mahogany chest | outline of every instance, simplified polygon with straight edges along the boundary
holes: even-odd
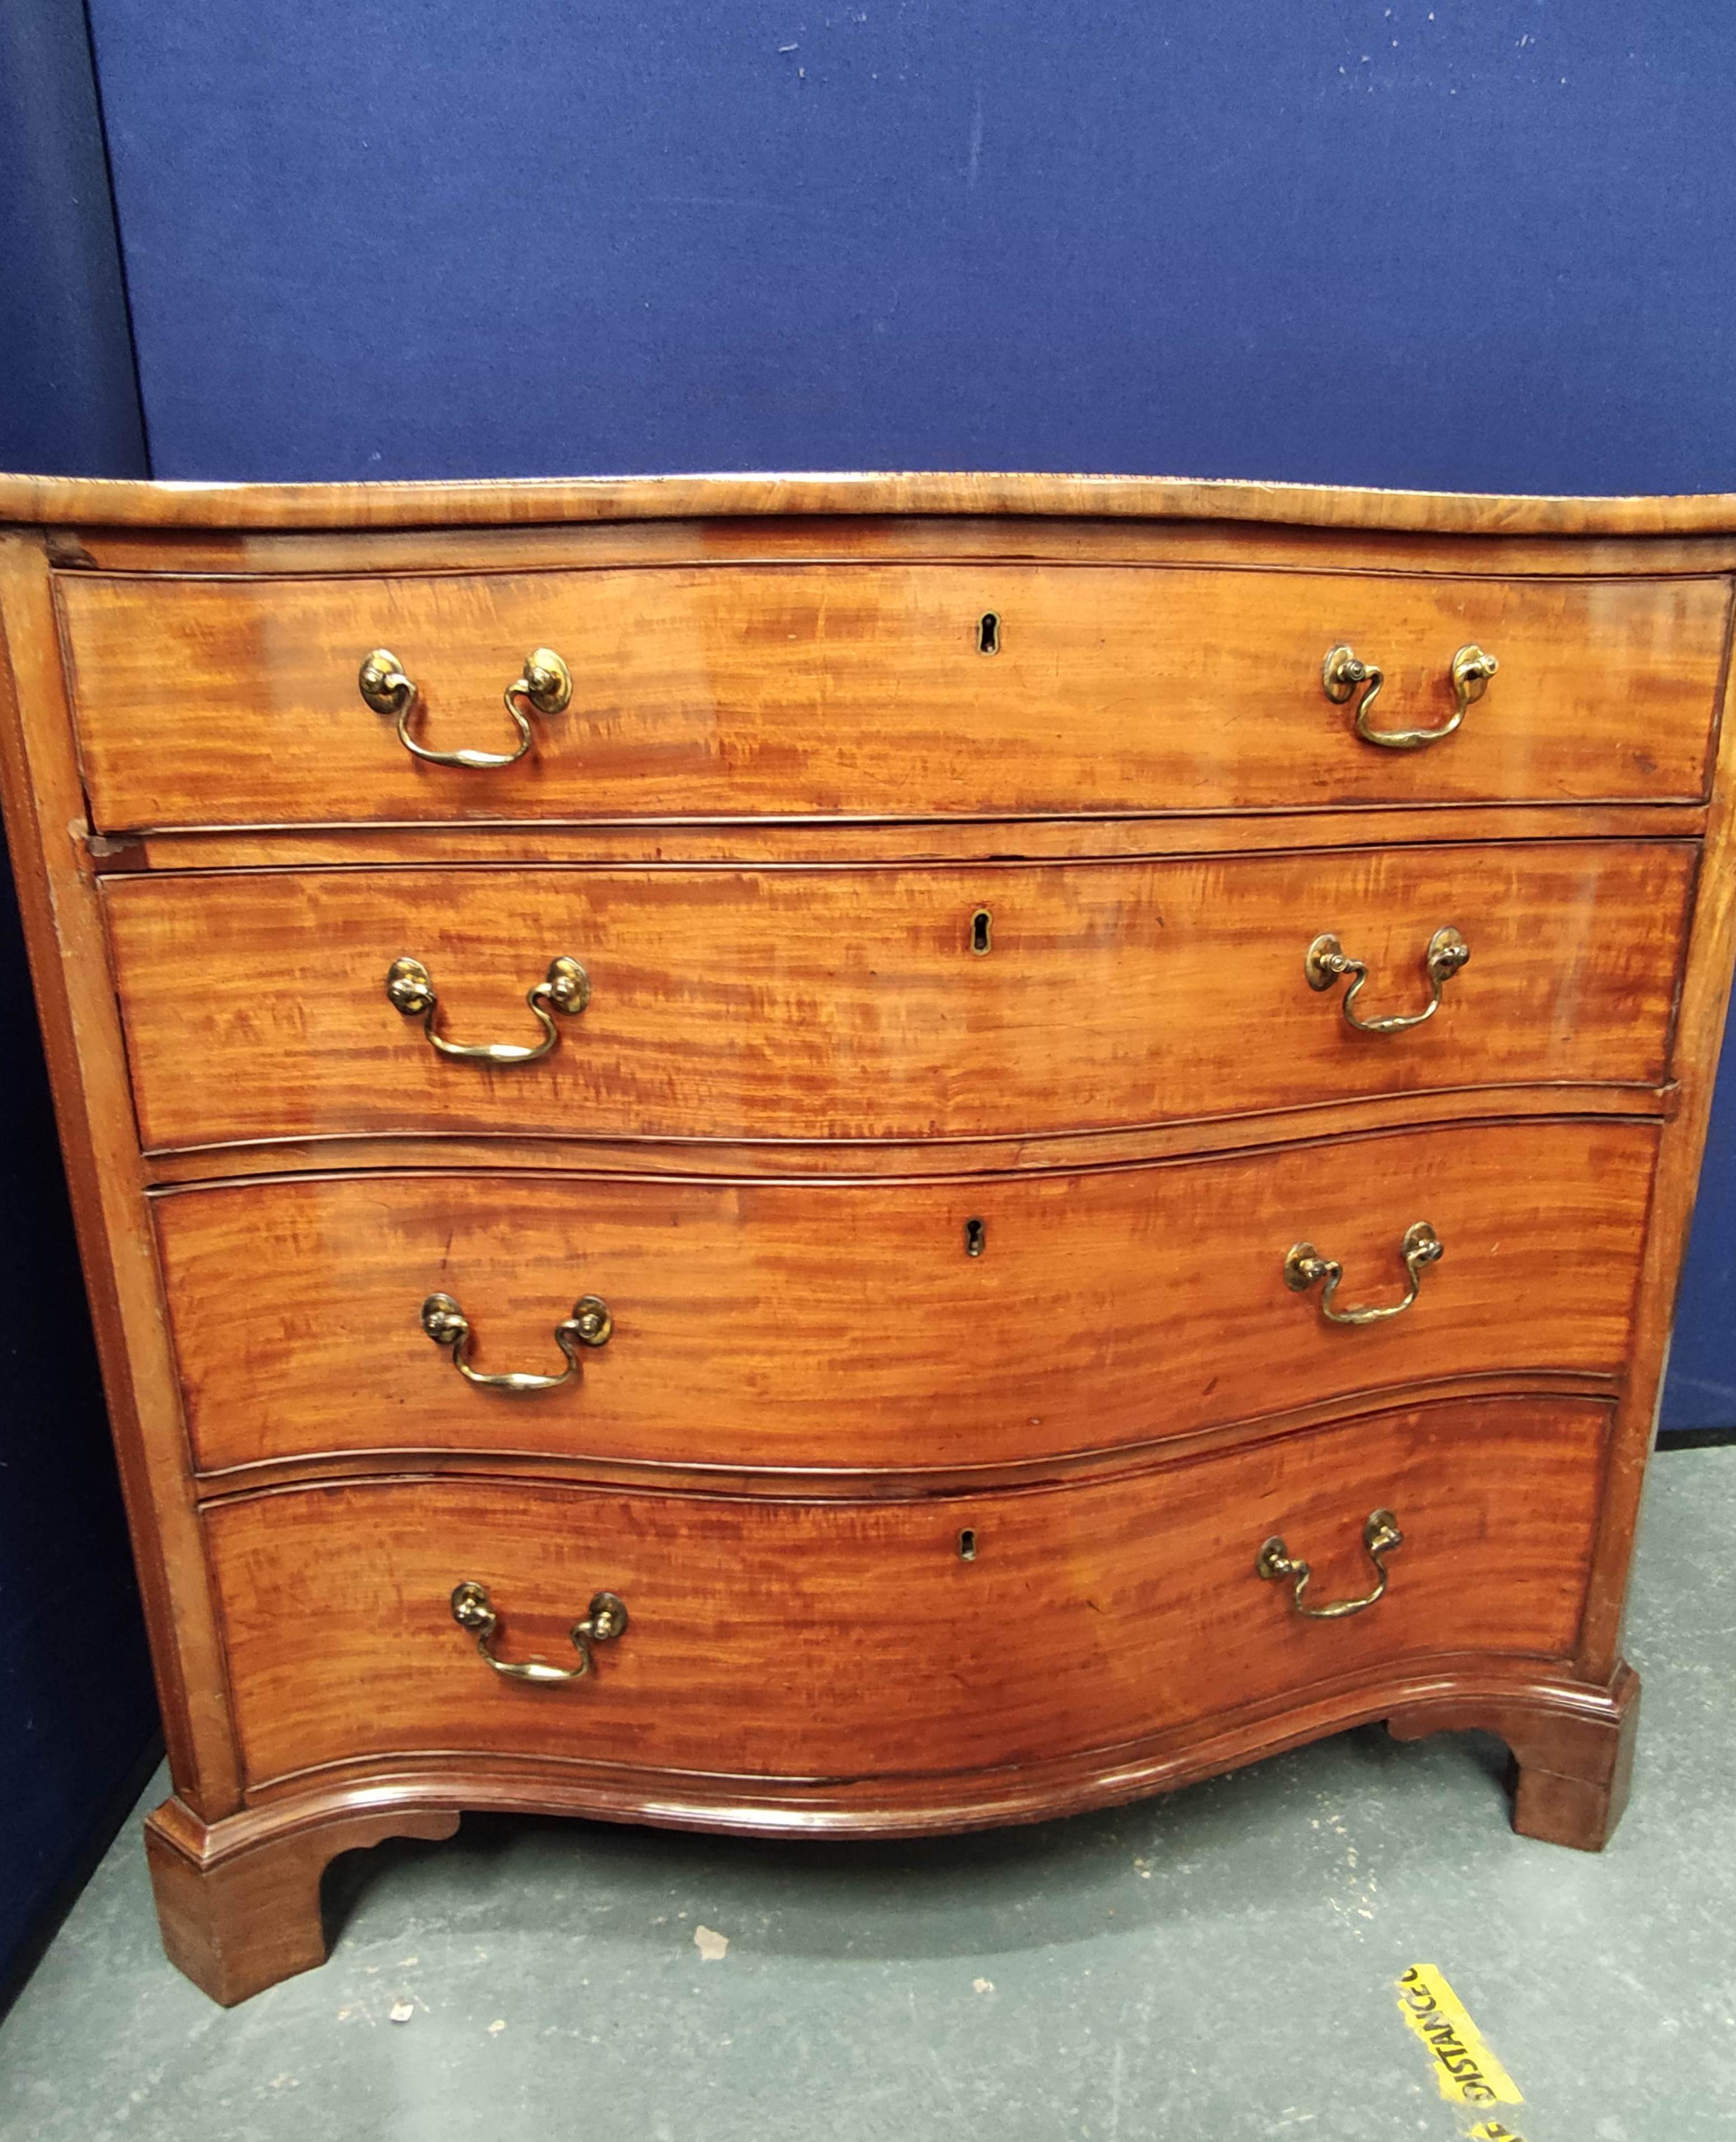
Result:
[[[224,2002],[319,1962],[324,1863],[388,1834],[448,1834],[464,1809],[520,1809],[784,1836],[903,1834],[1031,1819],[1152,1793],[1355,1724],[1493,1730],[1514,1751],[1520,1829],[1595,1848],[1625,1796],[1637,1706],[1620,1608],[1732,964],[1729,660],[1736,501],[1506,501],[1104,478],[930,476],[230,489],[0,478],[4,798],[156,1661],[175,1789],[146,1836],[169,1954]]]

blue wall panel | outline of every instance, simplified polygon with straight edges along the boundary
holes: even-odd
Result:
[[[7,0],[0,7],[0,469],[38,472],[131,477],[149,473],[87,23],[81,0]]]
[[[195,478],[472,476],[722,467],[962,466],[1139,471],[1521,491],[1736,488],[1735,37],[1725,9],[1369,0],[869,0],[828,9],[730,0],[631,10],[604,0],[91,0],[157,473]]]
[[[0,1859],[0,2004],[68,1891],[112,1834],[154,1747],[158,1724],[141,1619],[42,1064],[36,1041],[17,911],[0,901],[0,1773],[5,1779],[7,1841]]]
[[[54,1904],[106,1839],[155,1737],[156,1715],[126,1534],[9,876],[0,871],[0,1776],[4,1776],[7,1838],[0,1858],[0,1999],[47,1929]],[[9,0],[0,10],[0,466],[130,476],[147,468],[87,29],[79,0]]]

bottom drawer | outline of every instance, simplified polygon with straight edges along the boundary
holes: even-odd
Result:
[[[1591,1399],[1479,1399],[1391,1411],[1105,1480],[908,1502],[799,1503],[445,1478],[278,1489],[213,1506],[206,1518],[249,1782],[358,1757],[431,1751],[496,1752],[767,1779],[862,1778],[1010,1764],[1122,1744],[1343,1677],[1377,1679],[1422,1656],[1461,1651],[1563,1656],[1574,1646],[1590,1551],[1609,1408]],[[499,1677],[452,1613],[453,1589],[467,1579],[487,1589],[500,1657],[576,1665],[570,1631],[600,1589],[624,1599],[630,1621],[618,1639],[593,1645],[591,1674],[556,1686]],[[1294,1608],[1293,1577],[1262,1581],[1255,1561],[1271,1534],[1313,1565],[1308,1604],[1362,1595],[1374,1582],[1363,1532],[1376,1508],[1391,1508],[1404,1533],[1380,1602],[1340,1620],[1307,1620]]]

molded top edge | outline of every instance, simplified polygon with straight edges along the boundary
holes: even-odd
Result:
[[[979,472],[735,473],[408,482],[222,484],[0,475],[0,522],[236,530],[321,530],[455,527],[783,515],[1026,515],[1245,521],[1354,530],[1503,536],[1587,536],[1736,534],[1736,493],[1592,498],[1459,494],[1172,477]]]

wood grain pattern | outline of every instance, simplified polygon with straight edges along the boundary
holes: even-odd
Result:
[[[1111,568],[880,565],[266,581],[67,574],[58,583],[87,777],[99,828],[369,819],[1014,815],[1481,801],[1695,800],[1703,795],[1729,596],[1722,578],[1567,581]],[[530,648],[549,644],[566,657],[576,682],[568,711],[537,722],[537,748],[515,767],[482,772],[418,763],[358,694],[357,666],[373,647],[390,647],[423,691],[420,739],[434,749],[512,748],[501,696]],[[1321,689],[1322,660],[1342,640],[1386,669],[1377,727],[1438,726],[1452,713],[1452,656],[1472,639],[1494,651],[1503,666],[1456,737],[1416,753],[1372,748]],[[978,652],[979,619],[998,617],[1001,652]]]
[[[121,526],[265,529],[521,526],[566,521],[796,515],[1039,515],[1268,522],[1348,530],[1427,531],[1459,534],[1661,536],[1736,531],[1736,494],[1570,498],[1440,493],[1159,476],[965,471],[864,471],[327,484],[167,483],[17,475],[0,476],[0,521]]]
[[[123,836],[83,835],[104,874],[250,868],[319,868],[340,865],[551,865],[658,862],[759,864],[848,863],[1104,860],[1486,842],[1492,832],[1504,841],[1700,839],[1709,816],[1705,805],[1505,805],[1493,821],[1487,807],[1448,805],[1230,816],[898,822],[768,821],[647,828],[627,824],[489,823],[456,826],[356,825],[238,831],[195,830]]]
[[[756,1782],[749,1799],[736,1778],[492,1750],[482,1755],[429,1754],[349,1762],[255,1789],[245,1809],[208,1824],[172,1797],[148,1819],[146,1837],[166,1945],[174,1961],[215,1999],[229,2003],[324,1958],[316,1873],[329,1855],[393,1834],[450,1836],[461,1808],[571,1814],[757,1837],[911,1837],[1112,1805],[1177,1787],[1382,1715],[1401,1740],[1467,1725],[1501,1733],[1516,1752],[1515,1827],[1528,1834],[1597,1850],[1619,1816],[1631,1771],[1639,1678],[1624,1666],[1607,1687],[1585,1682],[1534,1660],[1431,1656],[1410,1670],[1402,1664],[1311,1682],[1305,1693],[1217,1715],[1205,1730],[1187,1723],[1116,1749],[1036,1760],[993,1771]]]
[[[118,1012],[106,969],[101,920],[88,854],[72,832],[83,811],[44,559],[28,537],[0,530],[0,793],[99,1356],[140,1582],[169,1756],[178,1790],[203,1819],[216,1819],[239,1804],[236,1755],[209,1578],[194,1514],[194,1497],[128,1086]],[[28,1013],[12,1007],[20,1028]]]
[[[964,1138],[1123,1125],[1366,1095],[1555,1080],[1654,1084],[1661,1079],[1694,851],[1689,845],[1546,843],[1169,862],[919,870],[364,871],[107,880],[104,888],[144,1140],[150,1148],[388,1130],[764,1138]],[[523,994],[557,953],[580,958],[591,977],[591,1002],[540,1064],[504,1068],[443,1059],[385,998],[386,970],[403,952],[428,965],[450,1035],[467,1042],[536,1039]],[[1374,970],[1364,1001],[1407,1012],[1427,1001],[1422,955],[1436,929],[1460,928],[1473,955],[1428,1026],[1385,1038],[1356,1034],[1304,975],[1308,945],[1328,929]],[[991,953],[971,950],[977,908],[992,911]]]
[[[1608,1408],[1589,1401],[1509,1402],[1395,1413],[1100,1484],[904,1503],[804,1504],[443,1482],[319,1487],[237,1500],[206,1513],[249,1779],[255,1782],[354,1757],[428,1748],[478,1754],[497,1748],[734,1775],[748,1799],[754,1780],[974,1769],[1120,1743],[1331,1676],[1447,1650],[1561,1656],[1575,1641]],[[450,1617],[448,1593],[464,1577],[486,1584],[499,1613],[502,1655],[571,1662],[567,1629],[602,1587],[626,1598],[632,1622],[583,1684],[543,1689],[499,1680]],[[1345,1597],[1368,1588],[1361,1528],[1377,1505],[1393,1508],[1407,1535],[1382,1606],[1338,1623],[1305,1621],[1254,1567],[1262,1541],[1276,1532],[1313,1563],[1319,1595]],[[959,1558],[962,1528],[976,1531],[977,1559]]]
[[[326,1819],[283,1825],[272,1835],[250,1834],[245,1823],[202,1824],[179,1799],[171,1799],[146,1819],[145,1843],[164,1947],[171,1962],[214,2000],[227,2006],[324,1961],[328,1948],[320,1904],[320,1878],[332,1857],[398,1835],[444,1839],[458,1827],[457,1809],[422,1807],[345,1809]]]
[[[1307,1404],[1274,1404],[1261,1415],[1101,1449],[1017,1458],[979,1458],[944,1471],[931,1465],[845,1470],[832,1467],[744,1466],[624,1458],[589,1449],[435,1449],[341,1450],[265,1459],[195,1476],[201,1495],[211,1503],[247,1493],[413,1472],[416,1477],[576,1484],[636,1493],[662,1490],[809,1501],[854,1500],[868,1493],[891,1500],[925,1497],[944,1487],[976,1493],[1088,1482],[1161,1457],[1165,1463],[1191,1461],[1240,1446],[1250,1439],[1333,1425],[1351,1409],[1518,1398],[1612,1398],[1620,1388],[1612,1379],[1582,1370],[1531,1369],[1402,1382],[1348,1399],[1341,1394]]]
[[[836,563],[851,560],[954,564],[987,560],[1052,565],[1158,565],[1566,578],[1729,574],[1736,566],[1736,539],[1715,534],[1569,535],[1490,531],[1472,536],[1214,519],[1110,516],[1091,519],[966,512],[923,516],[767,514],[725,518],[549,521],[488,526],[335,526],[288,531],[257,528],[81,526],[44,531],[52,564],[62,570],[262,577],[540,571],[604,567]]]
[[[585,1138],[530,1134],[388,1133],[359,1138],[311,1138],[152,1153],[144,1157],[146,1178],[154,1190],[266,1179],[300,1169],[462,1172],[582,1167],[588,1174],[778,1182],[978,1177],[1129,1164],[1225,1152],[1295,1139],[1346,1138],[1370,1131],[1461,1123],[1471,1119],[1462,1091],[1303,1105],[1249,1116],[1188,1120],[1110,1132],[1064,1132],[1041,1137],[1013,1135],[967,1141],[828,1142]],[[1676,1087],[1573,1087],[1552,1083],[1502,1088],[1486,1104],[1502,1121],[1556,1116],[1569,1104],[1575,1113],[1669,1123],[1677,1110]]]
[[[1041,519],[964,516],[903,519],[874,516],[557,523],[478,530],[448,527],[309,531],[98,528],[43,531],[53,565],[61,572],[266,579],[570,571],[625,568],[859,563],[1088,565],[1538,579],[1682,578],[1736,571],[1736,537],[1697,535],[1664,537],[1401,535],[1219,521]]]
[[[1648,1125],[1575,1118],[1376,1136],[1156,1167],[961,1182],[810,1185],[608,1181],[542,1173],[331,1177],[183,1193],[156,1202],[157,1223],[196,1460],[205,1469],[343,1450],[497,1449],[685,1464],[938,1471],[1111,1448],[1402,1384],[1475,1374],[1566,1371],[1615,1379],[1624,1366],[1657,1134]],[[419,1329],[420,1302],[435,1290],[453,1294],[473,1323],[477,1368],[559,1373],[552,1327],[582,1292],[608,1300],[616,1334],[561,1390],[516,1397],[468,1386]],[[1284,1253],[1303,1236],[1344,1263],[1346,1299],[1392,1301],[1404,1291],[1396,1245],[1417,1218],[1430,1219],[1447,1248],[1412,1310],[1386,1324],[1336,1328],[1282,1281]],[[982,1222],[982,1254],[967,1255],[966,1221]]]
[[[1621,1664],[1621,1621],[1645,1472],[1654,1440],[1678,1287],[1686,1251],[1736,963],[1736,669],[1727,677],[1716,772],[1716,795],[1690,921],[1679,1009],[1678,1103],[1675,1132],[1662,1146],[1628,1385],[1618,1418],[1585,1631],[1587,1667],[1596,1678],[1609,1679]]]
[[[453,1808],[563,1814],[730,1835],[797,1838],[911,1837],[1033,1821],[1119,1804],[1199,1781],[1349,1728],[1385,1720],[1400,1740],[1461,1727],[1511,1732],[1525,1749],[1553,1755],[1580,1735],[1607,1739],[1638,1692],[1638,1677],[1625,1665],[1611,1684],[1594,1683],[1559,1661],[1433,1651],[1420,1657],[1334,1675],[1214,1716],[1206,1727],[1188,1722],[1110,1749],[1047,1758],[986,1772],[880,1774],[830,1779],[755,1780],[750,1798],[727,1773],[677,1773],[566,1754],[542,1757],[497,1748],[474,1756],[438,1750],[356,1759],[264,1783],[250,1790],[245,1809],[203,1831],[212,1851],[291,1835],[301,1825],[366,1809]]]
[[[1454,1687],[1399,1713],[1387,1720],[1392,1737],[1407,1741],[1442,1730],[1472,1728],[1495,1733],[1507,1742],[1512,1756],[1513,1828],[1520,1834],[1591,1852],[1603,1849],[1624,1811],[1630,1791],[1640,1714],[1640,1677],[1623,1661],[1615,1670],[1605,1700],[1548,1705],[1520,1694],[1504,1700],[1486,1689]]]

